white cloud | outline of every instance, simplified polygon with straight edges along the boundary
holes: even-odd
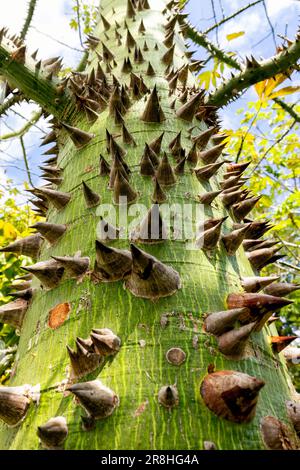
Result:
[[[259,12],[253,11],[244,16],[241,16],[232,20],[224,25],[220,30],[219,38],[223,48],[230,50],[234,49],[235,50],[244,55],[248,54],[251,49],[251,44],[249,40],[252,37],[257,34],[257,30],[260,23],[260,16]],[[226,36],[232,33],[239,32],[241,31],[245,32],[245,34],[233,40],[232,42],[227,40]]]
[[[225,50],[234,50],[243,57],[252,53],[256,56],[261,54],[267,57],[274,53],[274,48],[272,38],[262,44],[253,51],[252,46],[266,37],[270,31],[270,27],[267,20],[262,3],[242,13],[223,25],[219,30],[219,37],[220,43]],[[290,24],[290,29],[288,35],[292,36],[292,30],[295,30],[294,20],[300,12],[298,0],[266,0],[266,4],[268,15],[275,29],[275,34],[278,32],[283,33],[285,24]],[[233,13],[237,10],[244,6],[239,0],[225,0],[227,4],[227,14]],[[244,35],[229,42],[225,36],[234,32],[245,31]],[[281,41],[278,38],[278,43]]]
[[[227,114],[229,113],[221,109],[220,112],[220,116],[222,123],[222,127],[225,129],[232,129],[235,127],[234,124],[234,116]]]
[[[271,19],[275,19],[284,11],[289,11],[291,14],[291,9],[299,12],[299,3],[297,6],[297,1],[295,0],[266,0],[266,5],[268,13]]]
[[[225,0],[225,2],[227,5],[227,7],[230,7],[233,11],[235,10],[239,10],[237,9],[241,8],[241,5],[239,4],[240,0]]]
[[[296,0],[266,0],[266,5],[268,13],[271,19],[277,19],[281,13],[287,11],[291,12],[291,9],[299,12],[299,2]],[[233,13],[238,10],[247,5],[250,2],[244,2],[242,5],[240,0],[225,0],[226,8],[230,10]],[[263,12],[263,5],[259,4],[251,9],[259,11]],[[248,10],[239,17],[240,19],[242,15],[248,16],[248,12],[252,10]]]
[[[26,41],[29,52],[33,53],[38,46],[39,50],[39,58],[45,59],[52,56],[61,55],[64,57],[64,64],[68,66],[74,66],[80,59],[80,53],[66,47],[56,41],[60,41],[74,48],[82,49],[79,40],[78,33],[71,29],[69,25],[70,17],[70,10],[71,2],[62,0],[51,0],[51,2],[37,2],[37,6],[34,15],[31,27],[27,35]],[[22,28],[27,11],[27,3],[23,0],[6,0],[9,7],[3,8],[1,12],[1,24],[8,27],[12,33],[19,33]],[[50,35],[53,39],[46,36]],[[37,32],[42,31],[44,34]]]

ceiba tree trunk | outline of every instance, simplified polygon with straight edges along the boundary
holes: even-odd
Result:
[[[167,205],[191,205],[194,215],[186,222],[194,227],[199,223],[194,214],[201,201],[205,202],[203,220],[218,219],[223,235],[231,233],[244,218],[232,205],[244,200],[236,182],[226,186],[238,192],[229,201],[219,193],[210,205],[208,193],[220,191],[225,172],[224,165],[208,180],[196,169],[222,161],[220,143],[223,138],[208,141],[206,130],[216,126],[210,137],[219,131],[215,109],[206,107],[192,71],[200,65],[190,60],[185,43],[185,18],[176,7],[176,3],[158,0],[141,1],[103,0],[100,7],[99,23],[89,41],[89,54],[86,74],[76,74],[60,83],[40,73],[44,85],[31,91],[25,79],[24,92],[42,105],[45,112],[53,113],[54,145],[52,168],[44,170],[47,177],[59,177],[49,189],[62,192],[65,196],[33,190],[48,211],[46,222],[59,225],[62,232],[42,241],[38,261],[53,261],[42,269],[46,281],[35,268],[32,284],[34,291],[22,324],[20,342],[10,387],[40,385],[40,403],[30,403],[23,421],[12,427],[0,423],[0,449],[38,449],[43,426],[50,418],[65,417],[69,434],[63,445],[67,449],[202,449],[211,446],[220,449],[259,449],[271,446],[261,430],[262,423],[268,428],[267,416],[273,417],[277,434],[289,441],[287,434],[291,431],[286,403],[294,393],[283,358],[272,347],[270,337],[276,336],[275,326],[265,322],[272,312],[273,304],[268,306],[263,328],[255,328],[262,319],[260,304],[265,301],[262,294],[250,300],[244,295],[241,279],[255,276],[242,244],[237,248],[236,237],[230,246],[220,240],[215,223],[208,223],[202,236],[203,248],[194,240],[168,238],[154,244],[135,239],[131,253],[129,238],[94,244],[99,235],[99,206],[114,203],[119,193],[150,209],[154,202],[162,202],[165,194]],[[85,403],[90,416],[82,409],[83,391],[71,385],[98,379],[106,388],[98,402],[101,410],[87,397]],[[207,313],[226,311],[241,308],[232,321],[221,319],[221,326],[203,326]],[[18,61],[8,77],[22,89],[22,73],[34,77],[34,65]],[[104,246],[128,251],[123,259],[113,252],[116,264],[111,269],[101,263],[109,255]],[[83,359],[74,353],[76,337],[89,338],[93,329],[108,329],[112,332],[95,332],[93,341],[81,342]],[[80,250],[82,258],[90,258],[89,271],[85,259],[72,270],[65,259],[51,257],[74,257]],[[98,362],[93,371],[76,379],[76,368]],[[101,176],[98,171],[100,153],[115,172],[114,180],[101,158]],[[240,167],[226,169],[234,177],[241,176]],[[47,107],[46,86],[52,87],[51,102]],[[156,151],[159,161],[145,147],[146,142]],[[164,265],[159,265],[138,250],[148,253]],[[235,336],[220,339],[220,335],[230,331]],[[157,140],[163,134],[161,149]],[[164,151],[174,172],[169,169]],[[213,155],[202,153],[211,148]],[[195,172],[195,151],[198,162]],[[231,377],[227,386],[224,377]],[[239,313],[247,315],[245,322]],[[112,189],[107,187],[112,178]]]

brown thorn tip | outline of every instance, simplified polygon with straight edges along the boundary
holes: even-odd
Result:
[[[279,279],[281,278],[279,277],[264,277],[254,276],[252,277],[245,277],[241,279],[241,284],[244,290],[249,293],[255,293],[266,287],[270,284]]]
[[[42,241],[41,234],[37,233],[38,234],[31,235],[18,240],[0,249],[0,253],[15,253],[13,254],[28,256],[33,258],[37,258],[41,247]]]
[[[41,441],[43,445],[46,449],[61,449],[68,435],[68,428],[66,420],[64,417],[58,416],[60,417],[55,417],[50,419],[43,425],[38,426],[37,434]]]
[[[299,339],[299,337],[294,335],[289,335],[291,336],[270,336],[270,339],[273,351],[277,353],[281,352],[284,349],[291,343],[295,340],[298,339]]]
[[[141,250],[131,243],[131,250],[133,263],[131,273],[129,277],[125,282],[125,287],[129,289],[131,293],[138,297],[147,298],[154,300],[172,295],[181,287],[180,278],[179,274],[172,268],[162,263],[156,258]]]
[[[146,106],[143,114],[141,118],[141,120],[147,122],[160,123],[164,121],[165,120],[165,116],[159,102],[156,85],[155,85],[146,104]]]
[[[180,118],[186,121],[191,122],[192,122],[193,119],[201,102],[203,98],[203,91],[198,92],[193,98],[177,110],[176,115]]]
[[[10,426],[15,426],[21,422],[25,417],[29,408],[30,402],[28,395],[28,390],[26,390],[26,386],[20,387],[16,387],[0,386],[0,419],[5,423]]]
[[[5,304],[0,307],[0,321],[1,323],[10,325],[16,328],[21,329],[24,317],[28,307],[28,302],[24,299],[21,298],[14,301]]]
[[[216,219],[216,223],[211,226],[212,227],[206,228],[205,226],[200,228],[199,233],[200,231],[199,237],[197,237],[196,245],[201,249],[209,251],[215,249],[218,243],[220,238],[222,225],[227,218],[227,217],[219,219]]]
[[[167,233],[160,212],[159,208],[159,204],[155,203],[150,209],[133,234],[133,239],[138,240],[146,244],[150,244],[164,242],[167,238]]]
[[[167,200],[167,197],[160,185],[156,177],[155,177],[154,181],[155,187],[154,185],[154,190],[151,198],[152,202],[161,204]]]
[[[277,296],[278,297],[282,297],[296,291],[300,289],[300,285],[293,284],[289,283],[271,283],[273,284],[267,286],[264,290],[265,293],[269,295]],[[273,282],[274,281],[279,278],[273,278]]]
[[[81,257],[76,255],[72,257],[70,256],[52,256],[53,259],[58,262],[58,264],[62,266],[65,270],[65,273],[71,278],[76,278],[80,277],[85,273],[86,273],[89,267],[90,258],[86,257]]]
[[[137,199],[138,195],[130,185],[129,183],[122,172],[118,169],[116,173],[113,190],[114,190],[114,196],[113,194],[114,202],[114,203],[118,205],[123,204],[131,204]]]
[[[168,385],[170,386],[165,386],[160,389],[158,393],[158,402],[163,406],[166,408],[170,409],[179,405],[179,398],[178,391],[176,385]]]
[[[164,153],[164,155],[159,164],[157,171],[156,178],[160,185],[166,186],[170,186],[175,184],[176,182],[176,178],[173,170],[170,164],[166,153]]]
[[[232,356],[237,357],[241,356],[244,352],[246,345],[251,334],[254,330],[256,326],[256,322],[253,322],[242,326],[238,328],[233,329],[221,335],[218,339],[218,348],[221,353],[227,356]]]
[[[97,352],[102,356],[109,356],[114,355],[118,353],[121,347],[121,339],[110,330],[111,329],[93,329],[91,334],[91,338],[94,346]]]
[[[95,419],[103,419],[109,417],[114,412],[116,408],[119,404],[119,399],[117,395],[112,390],[105,386],[98,380],[94,380],[95,381],[77,383],[69,387],[67,390],[71,392],[76,396],[80,403],[89,415]]]
[[[227,300],[227,304],[229,309],[236,308],[241,308],[245,307],[251,310],[255,314],[261,314],[262,312],[266,313],[271,311],[275,311],[279,310],[285,306],[292,304],[293,302],[287,299],[279,297],[271,296],[266,294],[256,293],[233,293],[228,295]]]
[[[207,407],[215,414],[227,420],[237,423],[248,423],[254,418],[260,389],[265,385],[263,381],[247,374],[236,371],[225,370],[208,374],[204,379],[201,385],[200,391],[203,399]]]
[[[214,335],[219,336],[228,331],[232,329],[239,318],[243,314],[247,313],[248,309],[246,308],[239,308],[217,312],[212,313],[207,316],[204,321],[204,327],[205,331]]]
[[[77,128],[70,126],[69,125],[65,123],[61,123],[62,127],[67,131],[70,136],[71,139],[77,148],[79,149],[88,144],[95,136],[94,134],[88,133]]]
[[[50,289],[57,287],[60,283],[64,272],[64,268],[59,265],[55,260],[49,260],[43,261],[37,263],[33,265],[24,267],[23,269],[35,275],[40,281],[45,288]]]
[[[267,448],[271,450],[296,450],[297,447],[292,436],[290,431],[286,425],[282,422],[276,418],[272,416],[266,416],[261,419],[260,423],[260,427],[263,440]]]
[[[110,282],[120,280],[130,273],[132,265],[132,260],[131,253],[126,250],[121,250],[116,248],[112,248],[107,246],[98,240],[96,240],[96,254],[95,273],[100,275],[103,282]]]
[[[38,196],[40,195],[45,197],[48,202],[53,204],[53,205],[57,210],[61,210],[62,209],[68,204],[71,199],[71,195],[68,193],[63,193],[65,192],[58,191],[43,187],[44,188],[38,188],[36,191],[36,195]]]
[[[84,196],[86,204],[88,208],[92,208],[100,204],[100,196],[92,190],[91,189],[84,181],[82,181],[83,189]]]

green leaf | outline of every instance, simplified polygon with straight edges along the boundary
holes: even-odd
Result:
[[[77,30],[78,28],[78,24],[77,22],[73,17],[70,21],[69,26],[70,24],[71,29]]]
[[[202,72],[198,77],[200,84],[204,84],[205,89],[209,89],[212,73],[209,71],[204,71],[206,72]]]

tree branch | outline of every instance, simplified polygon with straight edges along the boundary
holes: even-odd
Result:
[[[265,0],[263,0],[263,5],[265,13],[266,18],[270,27],[271,33],[272,35],[275,48],[276,49],[277,47],[275,33],[274,28],[271,21],[269,16],[268,13],[266,5]]]
[[[40,118],[42,114],[42,110],[40,110],[35,113],[31,119],[27,121],[25,125],[22,128],[17,131],[1,136],[0,137],[0,141],[8,140],[12,138],[18,137],[22,137]]]
[[[13,105],[19,103],[23,100],[24,100],[24,96],[20,93],[16,93],[4,101],[4,103],[0,105],[0,116],[1,116],[7,112]]]
[[[23,158],[27,174],[28,178],[28,180],[31,186],[34,187],[34,185],[32,181],[31,175],[27,158],[26,150],[22,134],[20,137],[20,142],[22,150]]]
[[[245,134],[242,136],[240,146],[238,151],[237,154],[235,162],[238,163],[240,155],[241,155],[246,138],[248,135],[253,126],[256,121],[262,106],[262,102],[261,102],[259,107],[254,116]]]
[[[266,157],[270,151],[284,139],[296,124],[296,121],[294,120],[290,127],[268,148],[259,160],[258,162],[252,170],[251,173],[251,175],[255,172],[258,167]]]
[[[245,11],[246,10],[262,2],[264,0],[258,0],[254,2],[249,4],[246,6],[236,11],[236,12],[229,16],[222,19],[220,22],[216,23],[212,26],[206,30],[205,30],[203,34],[207,34],[212,31],[216,28],[220,27],[220,26],[234,18]]]
[[[82,36],[81,29],[80,11],[80,9],[79,0],[76,0],[77,11],[76,9],[77,16],[78,30],[80,43],[83,48],[84,48]]]
[[[19,112],[15,110],[12,110],[13,113],[27,122],[28,122],[28,117],[25,116]],[[46,135],[47,133],[47,131],[38,126],[36,123],[32,123],[32,126],[39,130],[42,134]],[[6,125],[7,127],[7,122]]]
[[[294,193],[293,189],[291,189],[286,185],[283,183],[282,179],[276,178],[274,175],[267,171],[263,169],[261,170],[264,175],[265,175],[277,184],[283,188],[288,192],[292,194]],[[250,175],[250,177],[253,173],[253,170]],[[258,165],[255,167],[256,168]]]
[[[299,255],[298,257],[295,253],[295,251],[291,250],[288,245],[285,241],[285,240],[281,238],[279,234],[275,232],[274,235],[282,244],[289,253],[293,259],[294,258],[298,263],[299,261]],[[298,248],[300,248],[300,246],[294,245],[295,246]]]
[[[39,30],[39,29],[34,26],[31,28],[33,29],[38,33],[44,36],[61,45],[77,52],[83,53],[86,51],[83,49],[84,50],[76,48],[69,45],[64,42],[61,41],[51,35]]]
[[[57,86],[60,83],[45,78],[40,71],[34,72],[25,64],[25,65],[12,58],[12,54],[2,45],[0,45],[0,74],[4,76],[7,81],[14,87],[19,89],[27,98],[31,99],[40,105],[44,110],[62,120],[67,120],[71,113],[75,112],[75,105],[70,95],[63,91],[59,93]]]
[[[298,34],[294,43],[288,48],[276,55],[258,64],[252,62],[252,66],[248,67],[239,74],[231,78],[217,89],[214,93],[210,95],[207,101],[207,104],[213,105],[221,107],[226,105],[238,97],[240,92],[254,84],[269,78],[271,78],[277,74],[285,72],[299,60],[300,56],[300,35]]]
[[[20,36],[24,40],[29,29],[33,16],[36,7],[37,1],[38,0],[30,0],[28,8],[27,16],[26,16],[25,20]]]
[[[76,71],[81,72],[85,70],[87,63],[89,55],[88,51],[85,51],[76,69]]]
[[[197,30],[189,23],[187,23],[187,34],[190,39],[196,44],[206,49],[212,56],[217,57],[220,61],[237,70],[241,70],[241,66],[236,60],[216,46],[210,41],[208,39],[205,35],[201,33]]]
[[[223,20],[225,18],[225,14],[224,9],[222,3],[222,2],[223,1],[219,0],[219,5],[222,15]]]
[[[219,25],[217,21],[216,13],[215,9],[214,0],[211,0],[211,4],[212,8],[213,16],[215,24],[215,28],[213,29],[216,29],[216,42],[219,47],[218,31],[218,27]]]
[[[289,263],[287,263],[283,261],[278,261],[278,264],[285,266],[289,268],[291,268],[295,270],[300,271],[300,267],[293,265]]]
[[[293,106],[291,106],[286,103],[280,99],[279,98],[275,98],[272,100],[288,113],[293,117],[296,122],[300,123],[300,115],[296,112],[293,110]]]
[[[20,172],[24,172],[27,173],[26,169],[20,167],[16,165],[8,164],[7,163],[4,165],[0,165],[0,168],[4,168],[6,170],[9,168],[13,168]],[[40,176],[40,175],[36,173],[32,172],[31,171],[31,175],[33,175],[37,177],[38,179]]]

